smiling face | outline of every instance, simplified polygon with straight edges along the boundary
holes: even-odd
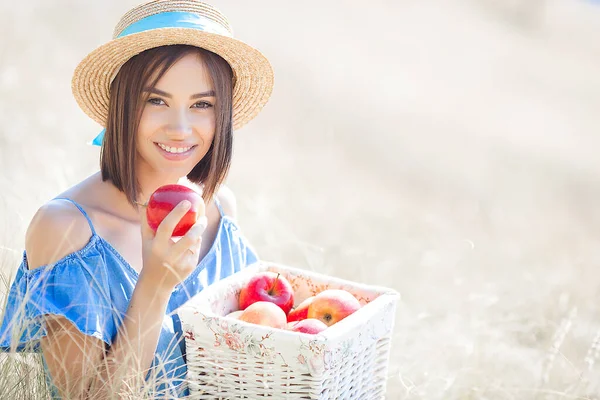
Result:
[[[125,194],[129,203],[134,205],[136,201],[146,201],[149,191],[161,184],[174,183],[185,176],[191,182],[203,185],[203,197],[205,201],[211,198],[225,178],[230,168],[233,142],[233,70],[223,58],[207,50],[187,45],[168,45],[147,50],[133,57],[122,66],[111,84],[107,124],[102,147],[100,163],[103,181],[110,180],[115,187]]]
[[[211,77],[199,54],[190,52],[173,64],[158,81],[154,87],[144,87],[142,95],[146,98],[137,132],[136,149],[138,154],[136,169],[140,174],[157,174],[168,179],[180,178],[189,174],[208,152],[214,139],[216,122],[215,105],[216,99]]]

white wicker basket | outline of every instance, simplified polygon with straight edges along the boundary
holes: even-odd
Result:
[[[248,267],[242,271],[209,286],[179,309],[186,343],[188,375],[187,379],[191,399],[247,399],[267,397],[281,399],[383,399],[386,388],[392,331],[399,294],[391,289],[360,284],[312,272],[263,261]],[[239,290],[255,272],[265,270],[280,272],[288,279],[294,288],[296,305],[306,298],[328,288],[344,289],[355,295],[363,305],[361,309],[317,335],[312,335],[256,325],[222,316],[238,309]]]

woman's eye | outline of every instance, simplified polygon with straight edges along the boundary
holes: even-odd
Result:
[[[195,108],[199,108],[204,109],[212,107],[212,104],[209,103],[204,101],[199,102],[195,103],[193,107]]]
[[[152,98],[148,99],[148,102],[155,105],[160,105],[164,104],[163,100],[159,98]]]

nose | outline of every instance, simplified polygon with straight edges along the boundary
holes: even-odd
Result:
[[[184,139],[192,134],[192,125],[189,117],[187,114],[187,110],[181,109],[174,112],[173,119],[169,125],[168,134],[170,138],[175,139]]]

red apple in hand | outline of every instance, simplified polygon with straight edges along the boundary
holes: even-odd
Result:
[[[177,184],[170,184],[159,187],[151,196],[148,202],[146,213],[148,225],[155,232],[158,227],[163,220],[182,200],[189,200],[192,205],[176,226],[172,235],[174,237],[180,237],[185,235],[196,222],[198,218],[205,214],[205,205],[201,195],[189,187]]]
[[[294,294],[292,286],[286,278],[280,274],[269,271],[259,272],[252,276],[245,286],[241,289],[239,297],[239,309],[244,310],[252,304],[259,301],[267,301],[278,305],[287,316],[294,303]]]
[[[347,291],[338,289],[328,289],[317,294],[312,302],[309,306],[308,313],[308,318],[315,318],[320,320],[328,326],[335,324],[361,308],[361,304],[352,294]]]
[[[260,325],[276,328],[284,329],[287,323],[285,314],[281,308],[272,302],[264,301],[259,301],[252,304],[245,309],[238,318],[239,320]]]
[[[302,302],[295,308],[288,313],[287,320],[289,322],[303,320],[308,317],[308,307],[312,302],[315,296],[311,296],[306,299]]]
[[[317,319],[312,319],[304,319],[299,321],[295,321],[287,324],[287,329],[291,331],[300,332],[311,334],[316,334],[322,332],[329,327],[323,322]]]

